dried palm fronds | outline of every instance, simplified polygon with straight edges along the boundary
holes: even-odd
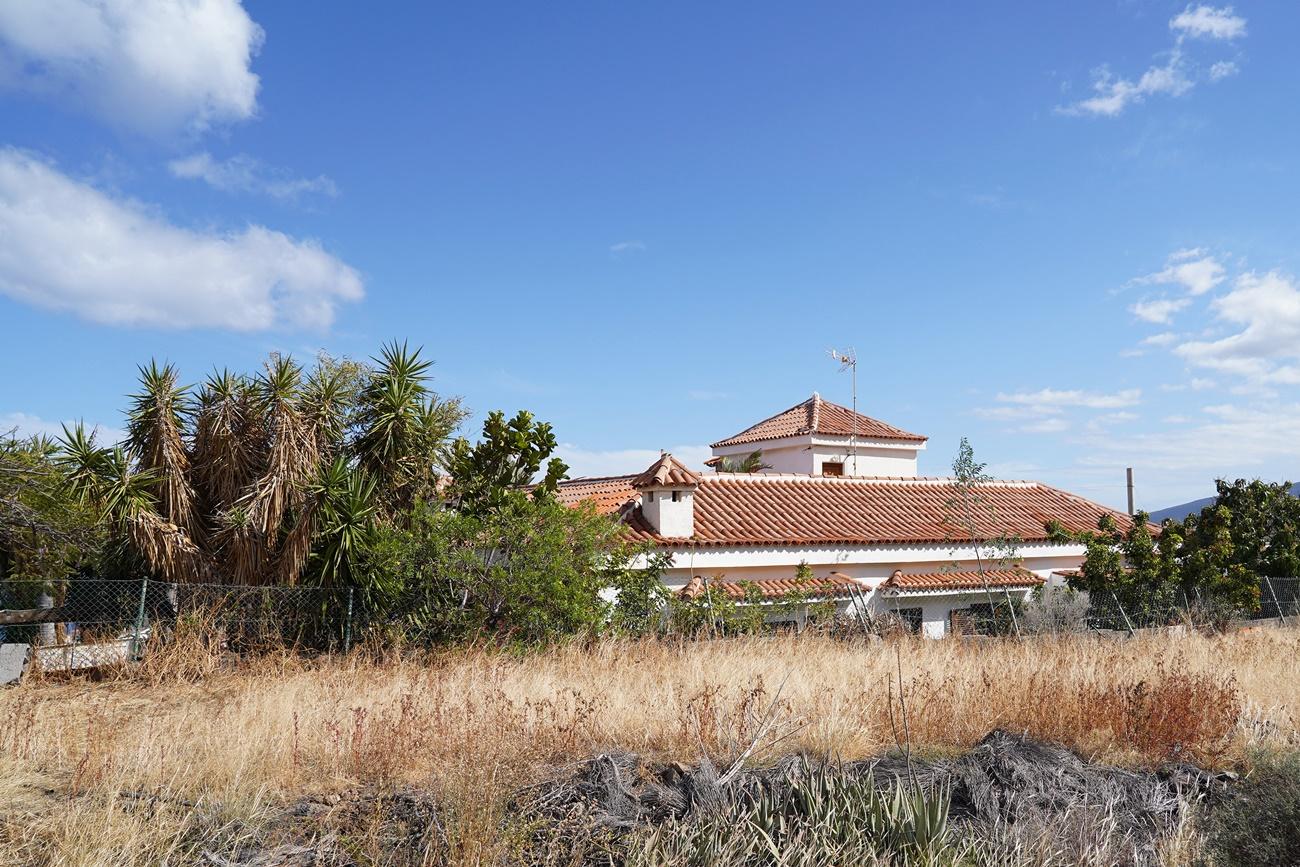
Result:
[[[196,511],[195,494],[189,479],[190,461],[183,433],[185,416],[190,410],[186,387],[179,386],[177,370],[171,363],[160,367],[152,360],[149,366],[140,368],[142,391],[132,396],[133,404],[128,414],[128,447],[135,458],[139,470],[152,474],[159,515],[180,528],[193,539],[200,539],[202,534]]]

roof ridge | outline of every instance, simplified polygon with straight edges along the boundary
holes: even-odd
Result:
[[[854,429],[861,439],[881,439],[923,443],[929,438],[903,429],[884,421],[822,398],[817,391],[811,397],[755,423],[737,433],[710,444],[710,448],[715,448],[814,435],[829,437],[850,437]]]
[[[749,426],[737,433],[711,444],[710,448],[715,447],[724,442],[741,437],[748,432],[765,424],[798,409],[808,402],[807,398],[789,407],[773,414]]]
[[[564,479],[559,482],[560,485],[570,484],[587,483],[632,479],[639,475],[636,473],[631,473],[627,474],[622,474],[603,476],[583,476]]]
[[[922,485],[950,485],[955,477],[947,476],[823,476],[798,473],[777,473],[715,472],[700,475],[701,481],[717,481],[730,480],[760,482],[769,482],[799,480],[829,484],[891,484],[898,483]],[[1016,487],[1020,488],[1041,487],[1046,488],[1051,487],[1035,480],[991,479],[984,482],[977,482],[975,486],[994,487]],[[1101,508],[1108,508],[1096,503],[1090,503]]]
[[[644,471],[632,478],[631,485],[634,489],[664,485],[696,486],[700,480],[700,474],[692,470],[667,451],[663,451],[657,459]]]

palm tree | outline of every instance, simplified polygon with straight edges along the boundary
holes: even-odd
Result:
[[[742,458],[722,457],[716,465],[716,472],[733,473],[758,473],[765,469],[770,469],[771,465],[764,463],[762,459],[762,450],[757,450]]]

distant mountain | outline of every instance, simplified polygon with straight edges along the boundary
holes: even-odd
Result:
[[[1172,518],[1176,520],[1182,520],[1191,514],[1200,512],[1204,507],[1211,505],[1216,501],[1216,497],[1212,496],[1150,512],[1150,519],[1152,523],[1159,523],[1166,518]],[[1300,483],[1295,483],[1291,489],[1292,496],[1300,496]]]

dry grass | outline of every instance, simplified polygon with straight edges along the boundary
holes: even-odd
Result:
[[[170,672],[158,666],[110,682],[34,682],[0,692],[0,864],[84,865],[183,863],[204,846],[222,846],[257,827],[273,807],[295,799],[363,786],[431,788],[444,804],[453,864],[491,864],[515,843],[501,824],[510,793],[560,765],[612,747],[691,762],[704,753],[726,760],[752,741],[773,706],[784,741],[766,746],[770,753],[802,749],[851,760],[893,747],[904,721],[915,749],[951,751],[971,745],[991,729],[1000,726],[1064,743],[1096,758],[1139,765],[1186,758],[1211,766],[1232,763],[1255,741],[1293,742],[1300,689],[1293,662],[1300,654],[1300,632],[1262,630],[1215,638],[1150,636],[1120,643],[1087,638],[972,644],[951,641],[852,646],[823,639],[743,640],[696,644],[610,643],[521,656],[475,649],[415,660],[368,661],[361,656],[308,663],[288,656],[220,673],[193,662]],[[903,704],[899,706],[896,664],[901,658]]]

